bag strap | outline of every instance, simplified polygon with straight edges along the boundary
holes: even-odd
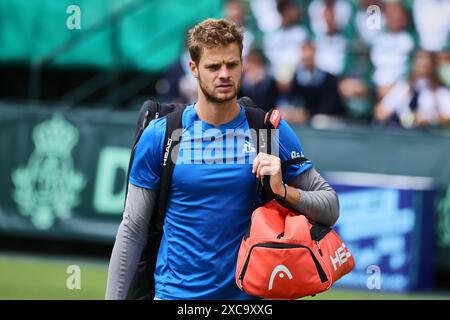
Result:
[[[161,106],[159,102],[151,101],[153,100],[149,100],[144,103],[141,109],[139,114],[136,127],[136,131],[129,162],[127,172],[125,193],[124,206],[126,205],[126,200],[128,192],[128,186],[131,170],[135,155],[138,143],[145,129],[149,123],[153,119],[157,119],[161,110]],[[153,115],[151,111],[153,109],[155,109],[155,113]]]
[[[265,151],[264,148],[257,150],[271,154],[272,152],[272,130],[277,129],[279,124],[281,120],[281,114],[279,110],[274,107],[264,114],[264,120],[259,122],[258,121],[259,126],[258,129],[265,129],[263,130],[258,130],[259,133],[257,138],[259,143],[260,140],[267,143],[267,148]],[[253,209],[256,209],[258,204],[257,202],[259,193],[262,192],[262,199],[263,203],[265,203],[275,198],[276,198],[270,187],[270,176],[265,176],[262,181],[262,184],[260,179],[255,179],[255,192],[253,200]],[[289,165],[290,163],[285,164]]]
[[[176,130],[178,129],[182,129],[182,117],[184,110],[184,108],[167,115],[163,154],[161,175],[160,180],[160,187],[158,201],[158,216],[156,228],[158,230],[162,230],[170,189],[172,177],[179,149],[177,146],[180,142],[182,130]]]
[[[251,106],[247,106],[245,109],[247,121],[250,129],[254,129],[256,132],[252,131],[252,134],[257,134],[252,136],[253,141],[256,141],[256,150],[270,154],[271,152],[271,139],[269,139],[269,129],[265,122],[266,115],[263,110],[256,107]]]
[[[271,134],[270,127],[267,121],[269,112],[272,112],[272,110],[265,114],[261,109],[249,106],[251,107],[246,107],[246,117],[249,124],[249,128],[255,130],[251,132],[253,141],[256,141],[256,150],[259,152],[264,152],[270,155],[272,150],[271,145]],[[261,191],[260,184],[261,184],[259,180],[255,178],[255,191],[253,205],[254,209],[256,208],[258,196]],[[268,202],[273,196],[263,188],[262,197],[264,202]]]
[[[267,193],[268,193],[278,200],[280,200],[279,197],[274,194],[270,187],[270,176],[265,176],[264,178],[265,182],[263,183],[258,179],[257,183],[256,190],[253,201],[253,210],[257,209],[257,205],[258,195],[261,190],[261,189]],[[283,169],[286,168],[291,165],[296,164],[302,164],[309,161],[310,160],[304,157],[297,157],[299,158],[289,159],[281,162],[281,166]]]

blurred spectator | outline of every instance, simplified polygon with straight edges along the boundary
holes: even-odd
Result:
[[[351,20],[352,12],[352,8],[350,4],[347,0],[313,0],[308,8],[308,12],[311,24],[311,28],[315,35],[319,36],[328,33],[329,29],[327,23],[324,19],[325,9],[332,10],[332,14],[335,18],[335,23],[337,29],[341,30],[347,27]]]
[[[305,41],[307,37],[307,32],[305,28],[298,24],[300,19],[300,9],[292,0],[279,0],[278,3],[277,8],[282,18],[282,23],[280,28],[273,32],[266,34],[264,38],[264,52],[270,63],[272,73],[277,81],[283,85],[291,81],[295,68],[298,63],[298,46]]]
[[[243,29],[244,38],[243,41],[243,51],[242,53],[244,58],[246,57],[254,41],[254,36],[252,32],[245,27],[246,12],[246,8],[242,1],[243,0],[227,0],[225,7],[225,18],[226,18],[234,22]]]
[[[194,103],[197,99],[197,81],[192,74],[189,68],[189,63],[190,57],[189,53],[186,49],[177,61],[170,67],[165,75],[157,83],[156,90],[165,102],[188,103]]]
[[[373,110],[373,104],[371,100],[371,96],[370,91],[367,85],[362,79],[354,77],[347,77],[340,80],[339,85],[339,92],[342,96],[343,102],[346,107],[346,117],[354,119],[367,119],[371,118]]]
[[[381,32],[385,26],[386,22],[382,10],[382,0],[359,0],[355,2],[356,9],[352,18],[352,24],[347,33],[346,59],[344,71],[339,82],[339,90],[343,98],[343,102],[346,107],[346,117],[351,119],[368,120],[372,118],[375,99],[372,81],[372,67],[369,56],[371,46],[374,40]]]
[[[373,44],[370,55],[371,60],[374,67],[373,80],[377,88],[377,94],[379,98],[382,98],[392,85],[401,78],[406,75],[408,68],[408,64],[410,56],[414,48],[414,42],[412,36],[408,33],[407,28],[409,24],[409,16],[404,6],[399,2],[390,2],[385,4],[385,12],[387,29],[375,38]]]
[[[318,68],[315,61],[316,49],[312,42],[306,42],[301,45],[301,64],[297,67],[290,93],[290,100],[292,107],[281,108],[284,119],[292,123],[300,123],[305,122],[317,115],[326,115],[330,116],[343,115],[344,109],[338,89],[338,79],[333,75]]]
[[[274,31],[280,28],[281,24],[281,16],[277,8],[277,0],[250,0],[250,7],[255,18],[259,29],[260,30],[265,33],[275,32]]]
[[[436,54],[431,52],[421,50],[416,53],[412,73],[408,81],[401,81],[395,84],[375,109],[375,119],[381,122],[391,122],[398,123],[404,127],[408,127],[446,124],[450,123],[450,91],[448,87],[443,86],[437,75],[437,67]]]
[[[355,29],[358,36],[361,41],[367,46],[371,45],[378,34],[380,34],[381,30],[384,29],[386,21],[384,16],[381,10],[382,5],[381,0],[359,0],[359,7],[355,13],[354,22]],[[374,19],[379,18],[372,15],[377,14],[366,11],[371,5],[376,5],[379,9],[380,7],[379,25],[367,25],[373,21],[368,18]]]
[[[449,40],[450,22],[450,0],[422,0],[413,2],[413,15],[416,29],[418,33],[420,47],[425,50],[432,51],[440,51],[446,46]]]
[[[257,106],[267,111],[274,107],[275,107],[277,99],[277,88],[275,79],[269,74],[266,65],[266,60],[261,51],[256,49],[252,49],[247,56],[244,63],[244,67],[243,78],[241,84],[240,96],[247,96],[253,99]]]
[[[326,33],[316,35],[317,56],[316,57],[318,67],[334,75],[341,75],[344,71],[347,53],[347,40],[340,32],[338,24],[336,22],[336,17],[334,8],[330,5],[326,5],[323,11],[323,18],[326,28]]]
[[[438,74],[441,81],[448,87],[450,87],[450,46],[449,44],[449,48],[445,49],[445,50],[438,53],[437,52],[438,70]]]

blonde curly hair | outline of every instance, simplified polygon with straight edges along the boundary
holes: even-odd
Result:
[[[237,43],[240,52],[240,56],[242,56],[243,41],[243,35],[242,31],[234,22],[224,19],[213,19],[209,18],[198,24],[188,31],[188,35],[187,46],[192,60],[198,65],[203,48],[224,47],[232,43]]]

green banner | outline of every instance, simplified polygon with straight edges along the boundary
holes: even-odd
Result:
[[[16,107],[1,109],[0,125],[1,163],[0,169],[2,180],[0,187],[0,232],[12,233],[23,232],[27,234],[75,238],[89,237],[94,240],[110,242],[115,234],[123,208],[126,175],[129,159],[131,143],[134,135],[135,112],[94,111],[80,110],[32,109]]]
[[[0,62],[7,63],[14,61],[27,63],[51,57],[49,63],[64,67],[75,67],[79,65],[103,68],[141,69],[151,71],[160,71],[177,59],[182,51],[186,38],[187,30],[200,21],[207,18],[220,18],[223,14],[223,0],[200,0],[189,2],[177,0],[59,0],[42,0],[38,1],[20,0],[0,1]]]

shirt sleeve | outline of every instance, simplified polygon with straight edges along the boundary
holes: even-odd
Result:
[[[295,209],[303,214],[310,219],[327,226],[333,226],[339,218],[339,201],[338,196],[334,189],[329,184],[313,167],[310,170],[292,180],[291,185],[299,189],[300,195],[300,200],[296,205]]]
[[[136,186],[148,189],[159,189],[160,180],[162,165],[162,156],[166,124],[166,117],[163,118],[152,120],[148,126],[144,131],[137,145],[132,167],[130,174],[130,183]]]
[[[122,221],[118,229],[109,264],[108,271],[107,287],[105,297],[108,300],[121,300],[126,299],[130,287],[137,270],[142,253],[145,248],[147,241],[148,230],[150,229],[150,223],[157,198],[157,191],[136,187],[130,184],[128,192],[127,199]]]
[[[274,136],[273,134],[272,145],[272,154],[276,155],[283,161],[300,157],[306,157],[300,142],[297,136],[287,122],[282,119],[280,120],[277,132]],[[308,161],[302,164],[297,164],[291,165],[284,169],[282,173],[283,179],[287,184],[295,177],[308,170],[313,167],[312,161]]]

